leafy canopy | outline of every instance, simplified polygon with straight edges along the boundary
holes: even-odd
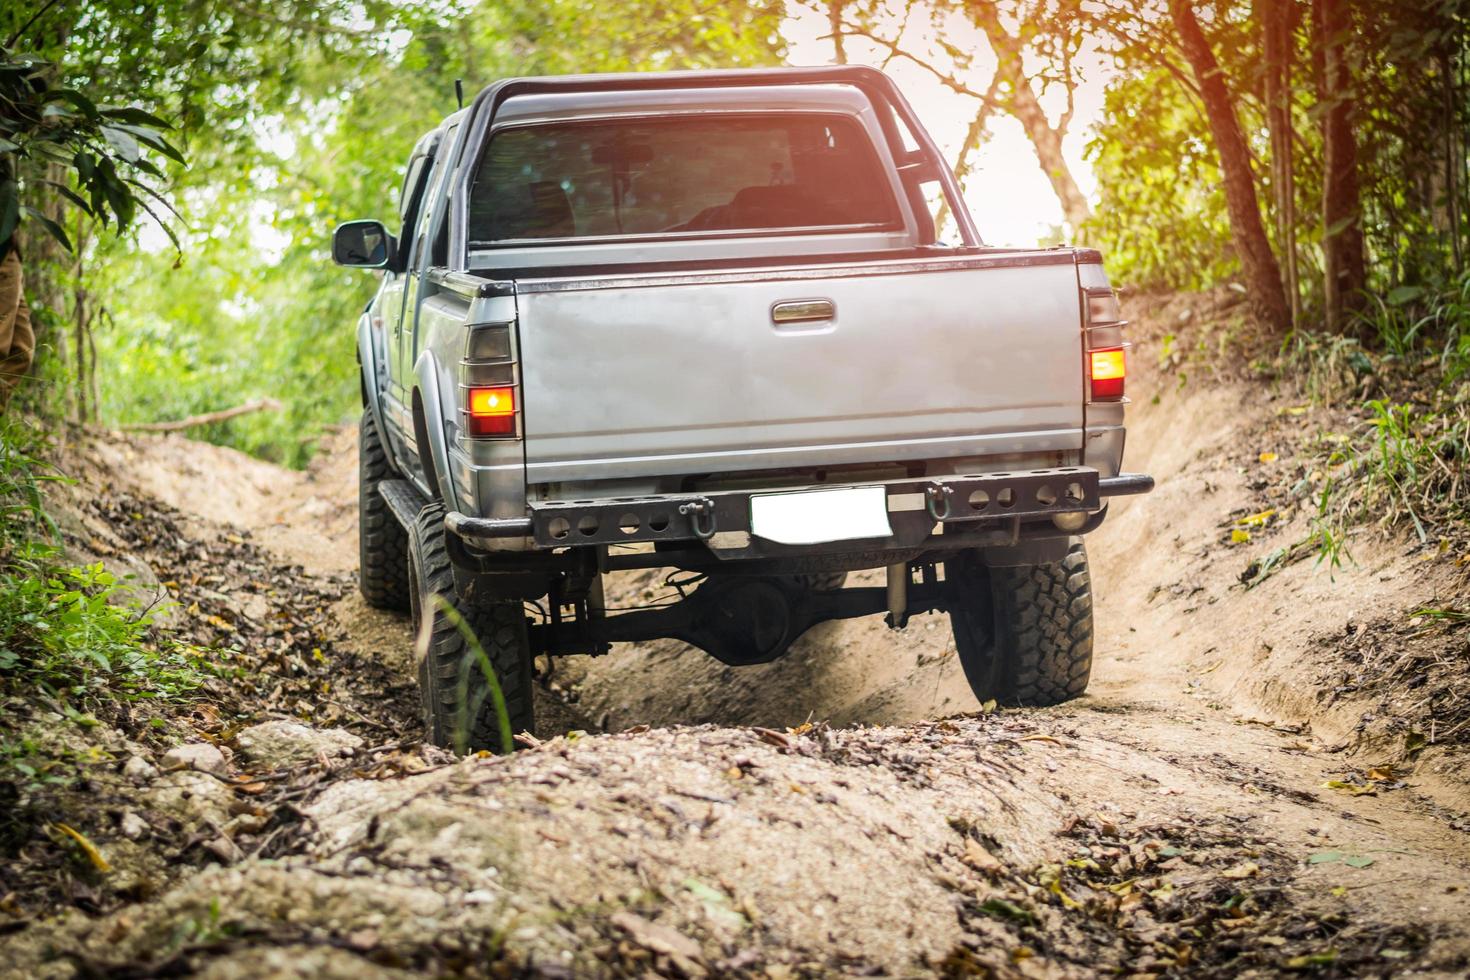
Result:
[[[172,127],[157,116],[138,107],[103,107],[78,89],[54,85],[55,67],[36,54],[15,54],[0,47],[0,243],[8,242],[23,219],[35,220],[69,252],[73,246],[61,224],[22,194],[21,178],[28,172],[45,175],[32,177],[34,184],[43,187],[105,226],[114,223],[120,232],[131,224],[139,207],[154,214],[148,199],[168,207],[162,196],[142,178],[162,181],[165,173],[144,154],[149,149],[181,165],[185,158],[162,134]],[[28,171],[26,164],[39,165]]]

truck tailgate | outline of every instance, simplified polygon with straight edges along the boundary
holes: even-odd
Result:
[[[1077,273],[1069,253],[1030,253],[703,274],[524,280],[516,284],[526,458],[530,483],[558,482],[1011,453],[1081,449],[1083,438],[1083,362]],[[772,311],[780,304],[813,300],[832,303],[831,319],[777,323]]]

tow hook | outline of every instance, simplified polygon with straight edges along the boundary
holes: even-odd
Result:
[[[679,505],[678,513],[689,517],[693,533],[701,540],[709,540],[715,532],[714,504],[707,498],[700,498]]]
[[[925,489],[925,507],[930,517],[935,521],[942,522],[948,519],[951,513],[951,499],[953,492],[953,488],[947,485],[930,483]]]

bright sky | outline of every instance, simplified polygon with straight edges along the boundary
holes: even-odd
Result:
[[[990,245],[1034,246],[1062,221],[1062,210],[1019,122],[1005,114],[993,114],[989,124],[991,139],[972,158],[975,164],[964,192],[982,237]],[[896,58],[883,69],[898,83],[951,165],[978,106],[976,99],[950,91],[923,68]],[[1085,75],[1077,91],[1074,117],[1064,143],[1064,154],[1082,191],[1092,199],[1096,185],[1083,153],[1092,123],[1100,116],[1107,69],[1103,61],[1085,49],[1079,63]],[[798,65],[832,64],[834,53],[826,14],[793,4],[783,35],[787,38],[790,63]],[[995,61],[983,33],[958,16],[943,25],[948,43],[976,53],[975,64],[961,79],[971,88],[984,92],[990,80]],[[881,67],[888,51],[865,38],[848,36],[845,45],[849,62]],[[924,58],[929,52],[924,33],[933,30],[922,16],[907,31],[901,46]],[[1041,99],[1053,122],[1065,106],[1065,94],[1058,84]],[[897,14],[874,32],[893,40],[900,26]],[[932,60],[942,71],[948,67],[948,57],[940,50]]]

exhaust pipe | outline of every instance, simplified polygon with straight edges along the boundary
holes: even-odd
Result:
[[[892,629],[903,629],[907,624],[909,569],[907,561],[886,565],[886,576],[888,613],[886,619],[887,625]]]

